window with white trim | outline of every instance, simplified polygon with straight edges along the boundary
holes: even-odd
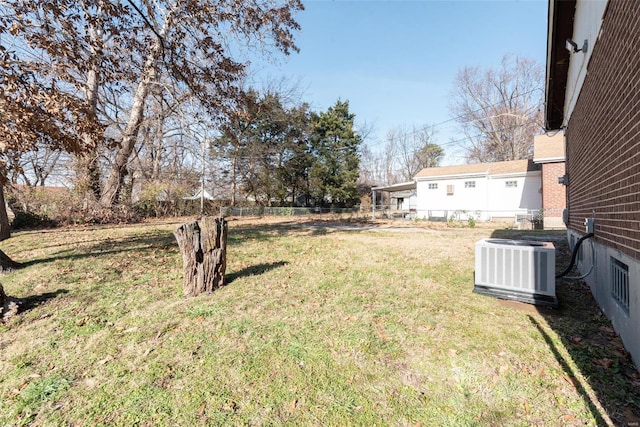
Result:
[[[510,181],[505,181],[505,187],[508,188],[517,188],[518,184],[519,183],[515,180],[508,180]]]
[[[476,186],[476,181],[466,181],[464,182],[465,188],[475,188]]]
[[[447,185],[447,195],[451,196],[452,195],[454,194],[454,185]]]
[[[428,185],[428,189],[430,190],[434,190],[438,189],[438,183],[429,183]]]

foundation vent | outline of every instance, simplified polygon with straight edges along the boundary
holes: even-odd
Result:
[[[629,281],[628,266],[615,258],[611,258],[611,295],[613,298],[628,315],[629,312]]]

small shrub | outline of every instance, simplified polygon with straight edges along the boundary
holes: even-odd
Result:
[[[283,216],[293,216],[295,215],[295,211],[293,207],[282,207],[281,210]]]
[[[462,227],[462,223],[460,219],[460,211],[456,211],[448,218],[447,223],[447,227]]]
[[[143,217],[165,217],[198,214],[200,209],[200,200],[188,200],[184,198],[190,194],[189,188],[177,183],[170,181],[150,181],[143,184],[141,190],[137,195],[137,201],[134,206],[137,214]],[[205,200],[205,208],[211,208],[209,200]]]
[[[99,206],[94,207],[85,211],[82,216],[78,219],[80,223],[89,224],[123,224],[139,222],[141,218],[134,208],[124,205],[117,205],[110,208],[107,208]]]
[[[22,229],[45,228],[53,228],[58,225],[56,221],[47,217],[46,215],[41,215],[36,213],[30,212],[25,212],[19,211],[15,213],[14,218],[11,223],[11,228],[17,230]]]

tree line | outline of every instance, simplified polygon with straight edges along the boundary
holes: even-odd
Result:
[[[242,92],[242,80],[247,71],[247,53],[258,51],[289,53],[297,50],[293,35],[299,28],[294,15],[304,8],[299,0],[271,0],[248,2],[241,0],[210,1],[188,0],[46,0],[35,2],[9,0],[0,4],[0,83],[3,89],[0,105],[4,115],[0,131],[0,184],[6,184],[13,171],[20,171],[22,155],[46,148],[72,153],[75,186],[85,191],[87,198],[106,208],[130,197],[131,182],[143,176],[158,176],[161,165],[168,163],[166,171],[177,178],[190,173],[185,169],[195,126],[214,122],[234,107]]]
[[[66,178],[83,197],[83,206],[111,207],[120,203],[130,203],[142,195],[158,199],[196,189],[204,174],[208,180],[206,187],[220,193],[215,196],[231,204],[245,203],[311,206],[353,206],[370,186],[410,180],[421,168],[437,166],[444,156],[443,144],[435,144],[435,126],[393,129],[387,136],[383,150],[373,151],[364,144],[364,135],[356,130],[348,102],[339,100],[324,112],[314,112],[304,101],[291,102],[281,90],[257,90],[246,85],[251,55],[297,52],[293,36],[300,29],[294,14],[304,9],[300,0],[267,0],[248,2],[241,0],[46,0],[35,2],[8,0],[0,4],[0,111],[4,112],[0,129],[0,191],[10,182],[41,186],[61,172],[55,166],[64,163]],[[468,138],[467,161],[487,161],[525,157],[531,149],[524,142],[535,131],[539,114],[534,94],[527,98],[538,77],[536,65],[518,58],[515,67],[505,58],[502,70],[485,72],[469,66],[460,72],[455,82],[451,111]],[[0,235],[9,228],[0,202]]]
[[[217,180],[218,187],[226,181],[229,204],[235,207],[239,193],[257,204],[265,206],[326,206],[353,207],[359,200],[357,181],[359,175],[361,136],[354,127],[355,115],[349,111],[348,101],[339,100],[325,111],[319,113],[312,111],[306,103],[288,107],[277,92],[268,92],[261,94],[254,90],[248,90],[238,107],[221,124],[221,134],[214,139],[211,153],[226,173],[227,179],[221,178]]]

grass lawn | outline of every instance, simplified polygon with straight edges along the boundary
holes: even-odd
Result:
[[[479,238],[513,236],[515,232],[478,228],[423,228],[419,230],[348,230],[299,222],[230,221],[228,248],[228,285],[211,294],[188,299],[182,296],[182,261],[172,232],[179,223],[161,223],[109,228],[80,228],[18,233],[0,245],[5,252],[28,267],[0,278],[7,294],[24,300],[27,310],[0,326],[0,425],[295,425],[502,426],[633,425],[640,403],[640,378],[606,319],[598,312],[584,284],[559,282],[561,309],[551,311],[505,302],[473,293],[474,244]],[[550,233],[561,248],[563,232]]]

